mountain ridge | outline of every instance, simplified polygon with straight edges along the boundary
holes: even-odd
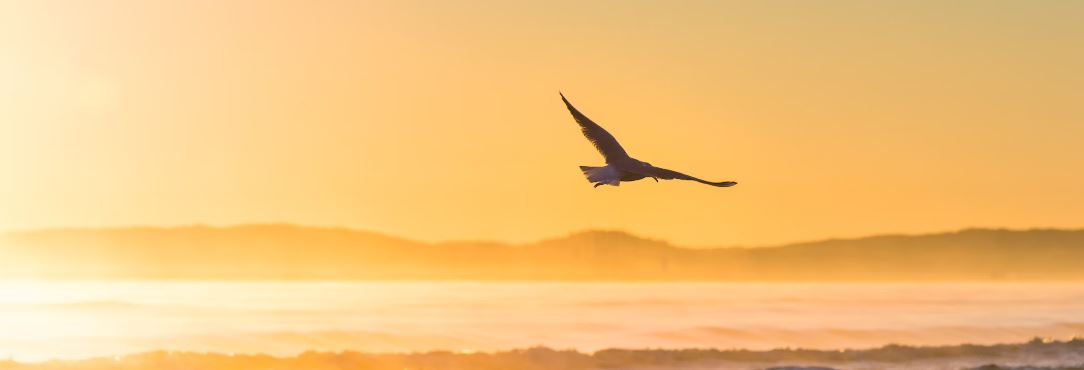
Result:
[[[279,279],[354,280],[551,280],[844,281],[1081,280],[1084,274],[1070,262],[1084,259],[1084,229],[1032,229],[1022,230],[973,228],[950,232],[911,235],[891,234],[846,239],[828,239],[766,247],[733,247],[689,248],[616,230],[586,230],[526,243],[506,243],[491,241],[452,241],[428,243],[370,231],[332,227],[315,227],[286,224],[250,224],[224,227],[206,226],[45,229],[0,233],[0,278]]]

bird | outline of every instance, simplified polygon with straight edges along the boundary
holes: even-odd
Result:
[[[589,182],[594,184],[595,188],[604,185],[619,186],[622,181],[628,182],[652,177],[657,183],[659,179],[668,180],[689,180],[717,187],[730,187],[738,184],[733,181],[712,182],[669,169],[658,167],[631,157],[611,134],[578,110],[559,92],[562,100],[585,136],[603,156],[606,166],[578,166]]]

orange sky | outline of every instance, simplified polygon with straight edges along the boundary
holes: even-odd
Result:
[[[616,228],[691,245],[757,245],[836,236],[935,231],[973,226],[1084,227],[1084,22],[1084,2],[803,2],[521,1],[418,2],[332,1],[113,1],[91,2],[0,0],[0,229],[78,226],[209,224],[280,222],[357,227],[426,240],[465,239],[531,240],[588,228]],[[709,179],[739,181],[737,187],[721,189],[688,182],[641,182],[593,189],[576,166],[602,164],[601,158],[583,138],[557,96],[558,90],[617,137],[634,157]]]

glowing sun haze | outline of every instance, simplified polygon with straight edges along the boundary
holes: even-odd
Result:
[[[691,245],[769,244],[797,240],[894,232],[924,232],[974,226],[1021,227],[1080,227],[1084,200],[1084,46],[1084,2],[917,1],[888,4],[879,2],[569,1],[319,1],[112,1],[92,2],[0,0],[0,230],[76,226],[211,224],[278,222],[357,227],[425,240],[466,239],[530,240],[590,228],[617,228]],[[739,181],[735,188],[721,189],[683,182],[638,182],[594,190],[576,167],[603,163],[559,101],[558,89],[641,159],[702,177]]]

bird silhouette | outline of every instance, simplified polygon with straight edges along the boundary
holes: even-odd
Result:
[[[631,157],[611,134],[580,112],[564,97],[563,93],[559,93],[562,100],[580,127],[583,134],[604,157],[606,165],[601,167],[585,166],[579,166],[589,182],[593,183],[596,188],[602,185],[618,186],[623,181],[634,181],[649,177],[658,182],[659,179],[669,180],[673,179],[694,181],[718,187],[729,187],[737,184],[733,181],[713,182],[687,175],[676,171],[654,166],[649,163],[641,161]]]

